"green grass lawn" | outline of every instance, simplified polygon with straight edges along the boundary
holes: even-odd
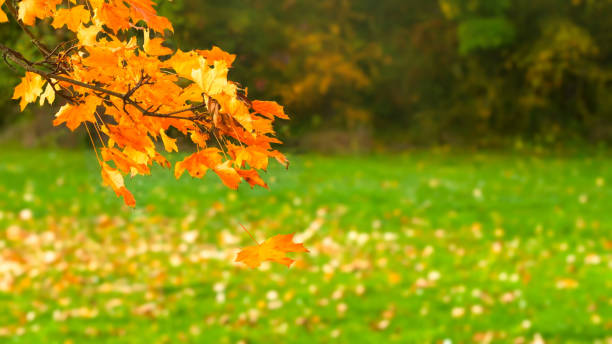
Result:
[[[169,170],[155,169],[153,175],[126,181],[137,201],[136,209],[127,209],[111,190],[102,187],[94,152],[18,151],[4,149],[0,153],[0,343],[299,343],[328,342],[356,343],[485,342],[530,343],[541,338],[547,343],[596,342],[604,343],[612,341],[612,158],[601,155],[544,156],[507,154],[460,154],[425,152],[391,156],[345,157],[293,156],[289,171],[275,165],[265,177],[271,190],[242,187],[236,192],[223,187],[214,173],[199,181],[185,176],[177,182]],[[274,263],[253,271],[233,262],[237,249],[254,243],[238,224],[246,225],[259,241],[277,234],[295,232],[312,253],[291,255],[299,261],[290,269]]]

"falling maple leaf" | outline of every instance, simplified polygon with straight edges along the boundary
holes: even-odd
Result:
[[[304,247],[302,243],[294,243],[293,238],[294,234],[287,234],[285,235],[277,235],[272,237],[260,244],[243,248],[237,255],[236,262],[242,262],[251,268],[258,268],[263,261],[273,261],[290,267],[294,260],[286,256],[286,252],[309,252],[309,250]]]

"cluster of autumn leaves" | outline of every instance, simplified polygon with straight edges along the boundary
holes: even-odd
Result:
[[[85,1],[37,0],[22,0],[16,4],[16,17],[24,25],[35,25],[37,20],[52,18],[51,25],[58,30],[65,27],[77,37],[75,41],[58,47],[53,53],[54,70],[29,70],[15,89],[13,99],[20,99],[21,109],[34,102],[54,104],[58,94],[69,100],[55,114],[54,125],[65,124],[71,131],[83,125],[88,132],[100,163],[103,183],[111,188],[129,206],[135,206],[135,199],[124,183],[124,175],[148,175],[153,162],[165,167],[172,165],[157,149],[156,141],[168,152],[178,151],[176,140],[166,134],[171,126],[194,142],[197,151],[174,165],[176,179],[186,172],[193,177],[201,178],[211,169],[228,188],[236,189],[243,179],[252,186],[268,187],[257,171],[267,169],[269,157],[286,165],[287,161],[283,154],[273,149],[270,144],[281,142],[274,137],[273,121],[277,118],[289,119],[277,102],[247,100],[247,90],[228,79],[228,71],[236,57],[216,47],[210,50],[174,51],[163,45],[165,31],[174,29],[168,19],[158,15],[151,0],[89,0]],[[246,249],[240,257],[250,266],[256,266],[263,260],[274,260],[288,265],[288,258],[278,257],[280,246],[287,251],[305,250],[303,246],[287,242],[287,236],[278,236],[261,245]],[[0,22],[7,21],[6,15],[0,8]]]
[[[274,137],[273,122],[275,118],[288,118],[282,107],[274,102],[248,101],[246,92],[238,84],[228,80],[227,75],[235,57],[216,47],[210,50],[174,51],[163,45],[163,31],[173,29],[168,19],[157,15],[151,0],[104,1],[98,0],[64,2],[56,0],[23,0],[17,4],[19,18],[25,25],[34,25],[37,19],[53,18],[51,25],[57,29],[65,27],[76,34],[77,42],[68,54],[59,53],[65,77],[90,85],[95,85],[120,95],[129,95],[132,101],[152,113],[144,113],[125,99],[96,91],[67,81],[45,78],[35,72],[27,72],[21,83],[15,88],[14,99],[20,99],[21,110],[34,101],[54,103],[57,92],[68,90],[77,100],[62,106],[56,115],[54,125],[65,124],[71,131],[82,125],[89,130],[93,141],[101,141],[100,158],[104,183],[112,188],[131,207],[136,202],[123,183],[123,175],[150,174],[149,168],[154,161],[165,167],[171,165],[156,149],[155,141],[160,141],[167,152],[178,151],[176,140],[165,134],[171,126],[195,142],[198,151],[175,165],[175,174],[178,179],[186,170],[192,177],[201,178],[210,169],[218,175],[226,186],[236,189],[242,180],[254,185],[267,187],[257,170],[266,170],[270,156],[286,165],[285,157],[271,147],[271,143],[281,143]],[[173,116],[151,116],[151,114],[169,114],[192,107],[201,103],[203,112],[186,111]]]

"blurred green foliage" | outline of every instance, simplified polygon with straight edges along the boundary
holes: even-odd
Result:
[[[373,131],[383,143],[410,145],[435,144],[462,144],[499,145],[518,138],[543,142],[576,141],[609,142],[612,137],[612,24],[612,0],[449,0],[429,1],[407,0],[327,0],[323,1],[295,0],[175,0],[159,2],[160,12],[170,17],[175,26],[172,44],[181,49],[206,48],[216,45],[239,56],[231,77],[248,86],[251,96],[277,100],[286,105],[294,119],[279,129],[281,136],[297,138],[307,133],[331,128],[350,131],[363,129]],[[4,67],[0,80],[5,96],[7,81]]]
[[[482,49],[496,48],[512,42],[514,38],[514,30],[512,24],[504,18],[498,17],[490,18],[478,18],[463,21],[459,26],[458,31],[458,36],[460,44],[459,52],[465,54]]]

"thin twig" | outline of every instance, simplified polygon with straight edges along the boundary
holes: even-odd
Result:
[[[19,19],[17,10],[14,6],[11,0],[5,2],[5,3],[11,14],[17,23],[21,28],[30,38],[33,44],[40,50],[43,55],[48,56],[50,52],[49,48],[45,46],[42,42],[40,42],[23,22]]]

